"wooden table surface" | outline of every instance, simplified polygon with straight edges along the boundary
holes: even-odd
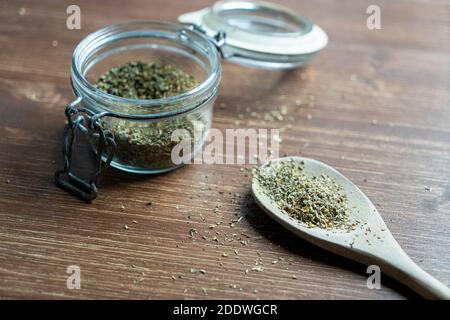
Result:
[[[84,203],[54,185],[53,172],[62,166],[61,147],[65,105],[72,100],[69,65],[74,46],[86,35],[101,27],[121,20],[154,19],[174,21],[180,13],[205,7],[212,1],[154,0],[110,1],[106,2],[76,1],[81,9],[81,30],[67,30],[66,9],[73,1],[1,1],[0,5],[0,296],[4,298],[63,298],[290,299],[318,298],[345,299],[389,299],[418,298],[413,292],[393,280],[382,276],[382,290],[369,290],[366,286],[366,267],[331,254],[295,237],[267,217],[254,203],[249,194],[250,175],[238,165],[189,165],[170,173],[153,177],[141,177],[110,170],[103,177],[99,198],[90,204]],[[381,7],[382,30],[368,30],[366,9],[373,1],[279,0],[311,18],[326,30],[330,39],[329,45],[307,67],[289,72],[272,72],[249,69],[224,62],[221,92],[216,105],[213,126],[217,128],[283,128],[280,154],[310,156],[334,166],[360,187],[376,205],[394,236],[414,261],[445,284],[450,285],[450,88],[449,4],[447,0],[423,1],[419,0],[375,1]],[[66,288],[67,268],[72,264],[81,268],[81,290],[70,290]],[[281,121],[261,121],[252,112],[262,114],[286,106],[289,114]],[[85,145],[79,147],[81,170],[88,169],[92,160]],[[258,259],[263,263],[264,272],[251,271]],[[229,223],[238,216],[244,217],[232,229]],[[190,273],[191,268],[203,269],[205,273]],[[213,230],[208,227],[219,221],[224,222]],[[199,233],[190,235],[191,228]]]

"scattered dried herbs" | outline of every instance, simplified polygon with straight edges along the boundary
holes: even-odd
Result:
[[[334,180],[328,176],[323,174],[319,176],[309,176],[304,173],[303,168],[303,164],[293,160],[271,162],[266,166],[261,169],[255,169],[254,173],[263,192],[277,204],[280,209],[284,211],[290,216],[298,220],[303,223],[308,227],[317,227],[325,229],[338,229],[347,226],[349,219],[347,202],[347,198],[341,186]]]
[[[190,273],[198,273],[205,274],[206,272],[207,271],[203,269],[191,268],[189,269]]]

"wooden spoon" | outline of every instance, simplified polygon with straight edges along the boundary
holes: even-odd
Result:
[[[262,190],[255,176],[252,182],[252,192],[257,203],[267,214],[292,232],[308,241],[328,250],[353,260],[370,265],[378,265],[382,271],[406,285],[424,297],[431,299],[450,299],[450,289],[427,273],[415,264],[401,248],[388,229],[385,223],[372,203],[359,188],[339,172],[324,163],[311,159],[299,157],[287,157],[274,160],[272,162],[293,160],[303,163],[305,174],[312,176],[317,176],[323,174],[335,179],[342,187],[347,196],[350,220],[360,220],[355,230],[349,232],[345,230],[327,230],[319,228],[309,228],[280,209]],[[273,170],[273,166],[269,166],[265,163],[260,170]]]

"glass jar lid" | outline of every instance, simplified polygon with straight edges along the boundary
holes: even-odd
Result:
[[[280,5],[268,2],[246,0],[242,1],[219,1],[212,6],[198,11],[184,14],[179,17],[179,22],[193,24],[212,38],[221,33],[225,35],[224,42],[220,48],[225,58],[233,62],[245,65],[269,69],[285,69],[298,67],[307,63],[313,55],[325,47],[328,40],[327,36],[321,28],[306,18],[301,16],[294,11]]]

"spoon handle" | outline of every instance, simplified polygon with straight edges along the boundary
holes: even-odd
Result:
[[[401,282],[415,291],[422,296],[428,299],[439,299],[450,300],[450,289],[445,285],[420,268],[417,264],[413,262],[409,256],[398,246],[397,250],[394,250],[394,253],[388,261],[383,261],[382,266],[382,271]]]

